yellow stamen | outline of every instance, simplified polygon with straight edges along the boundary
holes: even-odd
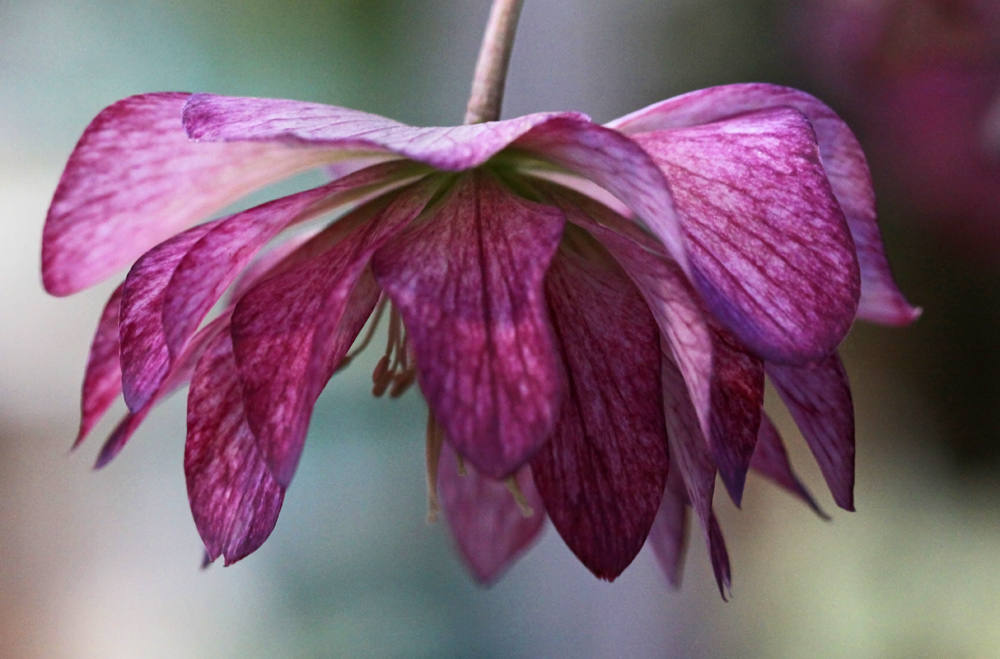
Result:
[[[504,484],[514,499],[520,510],[522,516],[527,517],[533,516],[534,512],[520,488],[515,477],[510,477],[504,480]]]

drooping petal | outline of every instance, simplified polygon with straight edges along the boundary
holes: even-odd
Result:
[[[72,446],[76,448],[122,392],[122,375],[119,357],[120,348],[118,324],[123,285],[119,285],[112,293],[102,312],[90,350],[82,389],[81,404],[81,419],[77,438]]]
[[[716,471],[708,443],[702,434],[682,376],[668,353],[665,349],[662,353],[663,400],[672,468],[678,471],[683,481],[688,498],[700,521],[709,551],[710,558],[721,595],[725,599],[731,586],[731,572],[726,546],[712,508]]]
[[[460,171],[479,166],[532,128],[562,118],[587,122],[586,116],[576,113],[539,113],[508,120],[451,127],[411,127],[381,116],[334,106],[287,100],[218,96],[196,93],[187,103],[183,112],[184,124],[191,138],[204,142],[236,142],[245,141],[309,145],[359,152],[390,153],[448,171]]]
[[[55,193],[43,231],[42,270],[45,289],[55,295],[68,295],[100,282],[161,241],[218,210],[252,190],[289,175],[330,161],[334,156],[324,150],[295,148],[278,144],[198,144],[189,140],[180,119],[188,93],[159,93],[129,97],[103,110],[86,129],[68,162]]]
[[[718,121],[744,113],[779,107],[795,108],[809,119],[816,133],[823,163],[834,192],[847,218],[857,251],[862,281],[858,314],[862,319],[890,325],[904,325],[918,318],[920,310],[909,305],[894,281],[876,221],[875,197],[865,156],[853,133],[843,120],[821,101],[802,91],[774,85],[754,83],[722,86],[699,90],[658,103],[611,122],[608,126],[630,135],[647,132],[694,126]]]
[[[438,478],[440,502],[459,553],[477,581],[482,584],[492,584],[537,540],[546,520],[544,506],[534,484],[529,467],[525,466],[514,477],[533,514],[526,516],[505,484],[481,475],[467,465],[465,475],[459,475],[457,457],[447,440],[443,443]]]
[[[177,354],[205,316],[237,276],[264,245],[287,227],[331,209],[379,192],[408,173],[406,163],[393,162],[374,166],[325,185],[261,205],[214,223],[212,228],[190,248],[177,265],[165,291],[162,314],[165,339],[171,354]]]
[[[529,152],[545,161],[557,164],[581,175],[609,191],[629,207],[662,242],[671,256],[687,272],[688,260],[683,233],[667,181],[655,162],[631,140],[617,132],[580,119],[567,117],[553,120],[536,127],[515,142],[515,147]]]
[[[679,470],[675,468],[669,471],[663,499],[648,537],[648,542],[652,547],[657,560],[667,577],[670,584],[674,587],[680,587],[689,532],[689,502]]]
[[[555,527],[580,561],[601,579],[614,580],[632,561],[643,546],[662,500],[669,465],[663,412],[659,362],[659,330],[642,297],[624,273],[611,262],[599,264],[565,247],[555,256],[546,279],[546,292],[556,340],[565,367],[565,395],[559,419],[550,439],[531,462],[535,482]]]
[[[845,510],[854,511],[853,492],[855,476],[855,431],[853,405],[847,374],[838,355],[833,353],[822,360],[796,367],[766,363],[767,374],[792,416],[815,457],[836,504]]]
[[[821,164],[814,132],[803,114],[791,109],[781,108],[741,116],[712,124],[632,136],[660,164],[670,183],[686,234],[694,280],[712,314],[754,352],[775,361],[799,363],[826,355],[840,344],[853,322],[857,308],[860,282],[857,259],[850,231]]]
[[[430,184],[397,193],[395,199],[380,209],[361,208],[355,213],[372,216],[351,234],[297,264],[263,280],[240,299],[234,311],[232,332],[234,349],[242,383],[247,419],[274,478],[285,488],[290,483],[300,457],[314,403],[367,320],[380,295],[370,275],[363,276],[373,251],[422,210],[434,188]],[[300,248],[307,252],[328,241],[327,231]],[[329,231],[335,234],[337,225]]]
[[[815,499],[791,468],[787,452],[777,429],[766,414],[762,416],[756,449],[751,463],[751,467],[803,501],[808,505],[822,518],[829,519],[828,515],[821,509]]]
[[[229,333],[223,332],[216,335],[203,354],[192,377],[187,416],[188,427],[184,464],[189,500],[196,527],[205,545],[208,560],[212,561],[222,554],[228,566],[258,549],[274,528],[284,498],[284,490],[272,477],[246,421],[240,382]]]
[[[564,217],[558,210],[519,198],[485,171],[463,175],[436,208],[376,253],[372,265],[377,279],[401,314],[415,352],[421,391],[453,446],[487,477],[506,478],[527,460],[550,435],[561,401],[558,365],[542,293],[542,281],[562,232]]]

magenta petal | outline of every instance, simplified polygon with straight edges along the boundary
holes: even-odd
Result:
[[[516,147],[530,152],[542,159],[570,169],[609,191],[629,207],[662,242],[672,257],[686,270],[688,265],[685,241],[668,184],[663,174],[648,154],[631,140],[616,132],[580,119],[560,118],[538,126],[515,143]]]
[[[284,496],[284,490],[272,477],[246,421],[239,376],[234,359],[230,335],[222,331],[208,346],[194,372],[188,402],[188,429],[184,460],[188,494],[195,524],[204,543],[209,562],[223,555],[227,566],[258,549],[274,529]]]
[[[525,466],[515,476],[520,489],[533,512],[530,516],[525,516],[509,490],[503,482],[479,475],[474,469],[468,468],[464,476],[459,475],[456,455],[447,440],[442,447],[438,477],[440,503],[460,554],[476,580],[483,584],[493,583],[535,542],[544,526],[546,517],[542,501],[535,487],[529,467]]]
[[[251,141],[314,145],[362,153],[380,152],[395,154],[442,170],[457,171],[477,167],[534,127],[559,118],[586,121],[586,117],[577,113],[539,113],[508,120],[451,127],[411,127],[381,116],[339,107],[288,100],[233,97],[199,94],[193,96],[184,108],[184,124],[193,139],[209,142]]]
[[[562,402],[557,360],[542,294],[542,281],[563,230],[564,216],[554,208],[536,204],[515,195],[486,172],[475,172],[461,177],[438,207],[375,254],[373,264],[374,274],[400,312],[415,353],[421,389],[433,413],[453,446],[486,476],[504,478],[525,462],[549,436]]]
[[[764,366],[761,360],[747,353],[723,330],[713,330],[713,356],[711,430],[709,441],[720,477],[735,504],[740,506],[746,478],[756,446],[764,399]]]
[[[632,561],[643,546],[661,503],[669,465],[659,369],[659,329],[641,296],[623,272],[612,264],[599,265],[564,247],[553,261],[546,279],[546,291],[556,339],[565,365],[566,391],[559,420],[549,441],[531,462],[536,484],[555,527],[580,561],[599,578],[613,581]]]
[[[744,115],[718,123],[633,136],[664,169],[685,229],[695,282],[714,315],[756,354],[781,362],[801,362],[828,354],[841,342],[853,322],[857,307],[860,281],[853,241],[844,217],[822,167],[813,130],[802,113],[784,108]]]
[[[129,97],[103,110],[86,129],[69,160],[56,191],[43,232],[42,269],[45,288],[54,295],[68,295],[97,283],[130,263],[153,246],[258,187],[329,160],[329,152],[267,144],[199,144],[189,141],[180,119],[188,93],[161,93]]]
[[[688,510],[689,504],[683,481],[679,475],[679,469],[673,468],[669,472],[663,499],[647,540],[652,547],[657,560],[672,586],[680,587],[684,560],[689,533]]]
[[[124,283],[120,315],[121,363],[124,399],[130,410],[136,411],[144,407],[160,386],[169,369],[170,357],[163,330],[163,306],[165,291],[178,264],[190,248],[213,227],[206,223],[179,234],[149,251],[133,265]]]
[[[834,353],[822,360],[797,367],[770,364],[766,365],[767,374],[799,427],[815,458],[837,505],[846,510],[854,511],[853,492],[855,473],[855,430],[852,400],[847,374],[838,355]]]
[[[432,191],[428,185],[398,193],[395,200],[346,237],[324,251],[260,282],[242,297],[234,310],[232,332],[236,360],[240,371],[248,423],[260,445],[264,458],[279,484],[289,486],[300,456],[314,403],[366,321],[380,296],[371,276],[363,276],[373,251],[393,233],[419,213]],[[299,249],[308,252],[317,244],[323,245],[325,233]],[[328,233],[336,235],[339,229],[335,224]]]
[[[827,106],[811,95],[791,88],[757,83],[722,86],[696,91],[655,104],[610,123],[610,127],[630,135],[640,133],[693,126],[717,121],[741,114],[770,108],[791,107],[804,114],[815,129],[823,164],[838,201],[847,218],[857,251],[861,275],[861,291],[858,315],[865,320],[892,325],[904,325],[916,319],[921,310],[910,306],[894,282],[876,221],[875,197],[865,156],[850,128]]]
[[[678,471],[684,483],[688,498],[700,521],[709,550],[710,557],[721,595],[726,598],[731,585],[731,574],[727,549],[712,508],[716,473],[716,468],[707,442],[702,434],[683,379],[676,365],[667,353],[662,354],[663,397],[672,468]]]
[[[792,470],[785,447],[778,431],[767,416],[763,414],[757,443],[751,464],[754,469],[806,503],[822,518],[829,519],[828,515],[821,509],[812,495]]]
[[[105,306],[98,324],[89,354],[82,390],[81,405],[81,419],[78,434],[72,447],[76,448],[122,392],[122,375],[119,357],[120,348],[119,335],[119,314],[123,285],[119,285],[112,294]]]

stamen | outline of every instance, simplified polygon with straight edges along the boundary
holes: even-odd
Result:
[[[406,392],[416,379],[416,370],[411,368],[395,375],[390,392],[390,397],[397,398]]]
[[[428,510],[427,519],[428,523],[436,523],[440,509],[437,486],[437,480],[443,437],[443,431],[436,421],[432,412],[428,409],[428,417],[426,435],[426,462],[428,497]]]
[[[384,393],[393,379],[393,374],[389,369],[389,356],[385,355],[379,361],[372,375],[373,385],[372,394],[376,397],[381,397]]]
[[[534,512],[520,488],[515,477],[510,477],[504,480],[504,484],[513,497],[521,512],[522,516],[527,517],[533,516]]]
[[[369,323],[369,326],[366,334],[360,343],[344,357],[338,370],[342,369],[348,364],[369,345],[378,327],[380,321],[385,309],[389,302],[388,297],[383,293],[381,295],[374,314]]]

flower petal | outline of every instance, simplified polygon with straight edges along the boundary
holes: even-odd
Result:
[[[752,468],[802,500],[808,505],[822,518],[829,519],[828,515],[822,510],[810,492],[792,470],[784,444],[777,429],[765,413],[762,417],[756,448],[751,464]]]
[[[813,130],[802,113],[783,108],[750,114],[713,124],[632,136],[664,169],[685,228],[694,281],[713,314],[754,352],[775,361],[799,363],[826,355],[840,344],[854,320],[860,285],[857,259],[850,231],[821,165]]]
[[[670,584],[675,588],[680,586],[683,572],[683,566],[689,532],[688,498],[678,469],[674,468],[669,471],[663,499],[652,527],[647,541],[652,547],[657,560],[667,577]]]
[[[731,587],[731,572],[726,546],[712,508],[716,473],[716,468],[707,442],[702,434],[682,376],[668,352],[664,350],[662,356],[663,399],[672,467],[679,472],[684,484],[688,499],[699,518],[709,550],[709,554],[720,592],[724,600]]]
[[[640,133],[692,126],[719,121],[743,113],[778,107],[792,107],[806,116],[816,132],[824,168],[850,227],[860,264],[861,292],[858,315],[865,320],[892,325],[904,325],[918,318],[920,310],[909,305],[893,279],[876,220],[875,197],[866,160],[861,148],[847,124],[828,107],[813,96],[795,89],[767,84],[754,83],[722,86],[699,90],[658,103],[611,122],[608,126],[630,135]]]
[[[180,117],[189,94],[177,93],[136,95],[118,102],[103,110],[87,128],[68,161],[50,207],[43,232],[42,269],[44,286],[53,295],[68,295],[102,281],[169,236],[206,217],[249,192],[268,183],[331,160],[330,152],[271,144],[198,144],[187,139]]]
[[[659,330],[646,304],[626,275],[612,262],[600,264],[564,247],[552,262],[545,284],[555,336],[565,367],[565,397],[559,420],[550,439],[531,462],[535,481],[554,526],[577,557],[600,579],[614,580],[632,561],[644,544],[661,503],[669,465],[659,369]]]
[[[104,308],[96,330],[89,354],[82,390],[81,403],[81,419],[78,434],[73,446],[76,449],[116,399],[122,392],[122,375],[119,357],[120,348],[119,335],[119,314],[123,285],[119,285],[113,292]]]
[[[188,494],[194,521],[206,548],[207,558],[210,562],[223,555],[227,566],[240,560],[260,547],[274,528],[284,498],[284,490],[272,477],[246,421],[240,381],[229,333],[223,332],[216,335],[205,351],[193,374],[188,402],[188,429],[184,460]]]
[[[854,511],[853,501],[855,446],[855,431],[852,399],[847,375],[839,356],[835,352],[824,359],[798,367],[786,366],[768,363],[765,370],[801,431],[815,458],[837,505],[846,510]]]
[[[557,417],[561,398],[557,359],[542,295],[542,281],[563,229],[564,218],[556,209],[536,204],[514,195],[487,172],[474,172],[460,178],[436,208],[376,253],[372,262],[375,276],[401,314],[415,353],[421,389],[434,415],[455,448],[489,478],[505,478],[524,463],[548,437]]]
[[[570,118],[586,122],[586,117],[577,113],[539,113],[508,120],[451,127],[411,127],[381,116],[339,107],[288,100],[217,96],[197,93],[188,101],[183,112],[184,124],[191,138],[205,142],[230,142],[247,141],[313,145],[362,153],[390,153],[429,165],[440,170],[459,171],[479,166],[532,128],[558,118]]]
[[[363,276],[373,251],[422,210],[434,188],[425,185],[400,192],[385,207],[367,206],[355,212],[362,218],[374,213],[360,228],[331,246],[327,244],[331,236],[341,235],[337,224],[299,249],[307,253],[321,247],[319,253],[263,280],[240,299],[234,310],[232,332],[236,360],[239,367],[248,423],[277,482],[286,488],[292,480],[305,439],[313,405],[369,316],[380,294],[370,275]]]
[[[504,483],[478,474],[474,469],[467,467],[465,475],[459,475],[457,456],[449,443],[445,442],[442,447],[441,460],[438,476],[440,502],[459,553],[477,581],[482,584],[492,584],[537,540],[546,520],[543,503],[535,487],[529,467],[525,466],[515,476],[518,485],[532,511],[531,516],[526,516]]]
[[[663,174],[648,154],[631,140],[617,132],[578,118],[562,117],[534,127],[513,145],[546,161],[557,164],[581,175],[609,191],[629,207],[662,242],[672,257],[687,271],[688,263],[684,237],[668,184]]]

